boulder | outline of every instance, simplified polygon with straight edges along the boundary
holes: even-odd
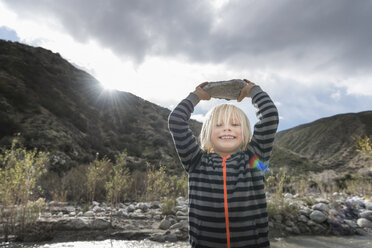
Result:
[[[360,217],[362,218],[369,219],[367,220],[372,221],[372,210],[366,210],[368,211],[364,211],[360,213]]]
[[[84,213],[84,216],[87,217],[94,217],[94,212],[92,211],[88,211]]]
[[[71,218],[67,219],[62,219],[58,221],[54,224],[54,229],[57,230],[76,230],[89,229],[89,226],[90,224],[88,220],[84,218]]]
[[[307,217],[301,214],[298,218],[298,221],[305,223],[307,223],[309,220]]]
[[[359,218],[357,221],[358,226],[364,228],[372,228],[372,222],[365,218]]]
[[[138,209],[139,209],[143,212],[147,212],[149,208],[149,206],[145,203],[138,203],[135,208]]]
[[[168,219],[163,219],[160,224],[159,227],[159,229],[166,230],[168,230],[172,225],[171,221],[167,220]]]
[[[329,211],[329,208],[327,204],[323,203],[319,203],[312,206],[313,211],[314,210],[318,210],[323,212],[327,212],[326,213]]]
[[[326,219],[327,221],[327,216],[322,212],[318,210],[313,211],[310,215],[310,219],[317,223],[323,223]]]

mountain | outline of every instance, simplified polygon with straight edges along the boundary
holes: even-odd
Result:
[[[133,169],[144,170],[146,163],[166,165],[170,173],[181,173],[182,169],[174,148],[167,126],[167,119],[170,111],[138,97],[130,93],[117,91],[105,91],[97,80],[87,73],[74,67],[57,53],[41,48],[0,40],[0,148],[9,147],[15,133],[20,133],[23,144],[27,147],[50,152],[52,159],[50,168],[57,172],[63,172],[79,164],[86,164],[93,160],[98,152],[100,157],[107,156],[112,159],[120,152],[127,149],[129,166]],[[372,137],[372,110],[367,112],[343,114],[321,119],[280,132],[277,135],[270,165],[273,169],[284,168],[292,175],[306,175],[331,171],[338,177],[346,173],[364,175],[369,173],[372,161],[356,152],[354,135]],[[191,127],[195,133],[200,133],[201,123],[191,120]]]
[[[350,174],[364,176],[372,174],[372,160],[356,151],[356,136],[365,136],[372,137],[372,111],[365,111],[367,112],[342,114],[320,119],[310,123],[302,125],[277,133],[273,152],[270,164],[275,168],[283,167],[287,169],[291,175],[297,175],[299,174],[306,175],[310,172],[317,174],[327,171],[333,171],[335,176],[341,176],[345,174]]]
[[[173,142],[167,127],[167,119],[170,111],[138,97],[130,93],[112,90],[108,91],[103,89],[98,81],[87,73],[74,67],[58,54],[39,47],[33,47],[17,43],[0,40],[0,147],[9,147],[15,133],[19,133],[24,145],[29,148],[37,148],[42,151],[47,151],[52,154],[51,169],[58,172],[63,172],[78,164],[88,163],[94,159],[98,152],[100,157],[106,156],[112,159],[123,150],[127,150],[129,163],[132,168],[143,170],[147,162],[157,165],[162,164],[175,173],[181,171],[178,158],[175,152]],[[192,128],[196,132],[200,131],[201,124],[192,120]]]

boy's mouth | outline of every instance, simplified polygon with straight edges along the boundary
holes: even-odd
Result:
[[[230,135],[222,135],[224,136],[220,136],[219,139],[228,140],[234,139],[237,137]]]

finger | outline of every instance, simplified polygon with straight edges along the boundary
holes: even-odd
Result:
[[[252,85],[256,85],[254,83],[246,79],[243,80],[248,83],[248,84],[254,86]]]
[[[204,88],[203,87],[208,84],[208,82],[205,82],[201,83],[198,87]]]

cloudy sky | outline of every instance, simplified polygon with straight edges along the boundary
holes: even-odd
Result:
[[[337,114],[372,110],[372,28],[372,1],[365,0],[291,0],[196,0],[63,0],[59,1],[45,0],[0,0],[0,38],[42,47],[59,53],[70,62],[92,74],[106,87],[129,92],[160,105],[171,109],[201,82],[246,78],[258,84],[270,95],[277,105],[280,115],[280,130]],[[199,103],[193,117],[200,120],[211,107],[224,101],[213,100]],[[256,122],[254,115],[255,110],[248,99],[237,105],[245,110],[252,123]]]

